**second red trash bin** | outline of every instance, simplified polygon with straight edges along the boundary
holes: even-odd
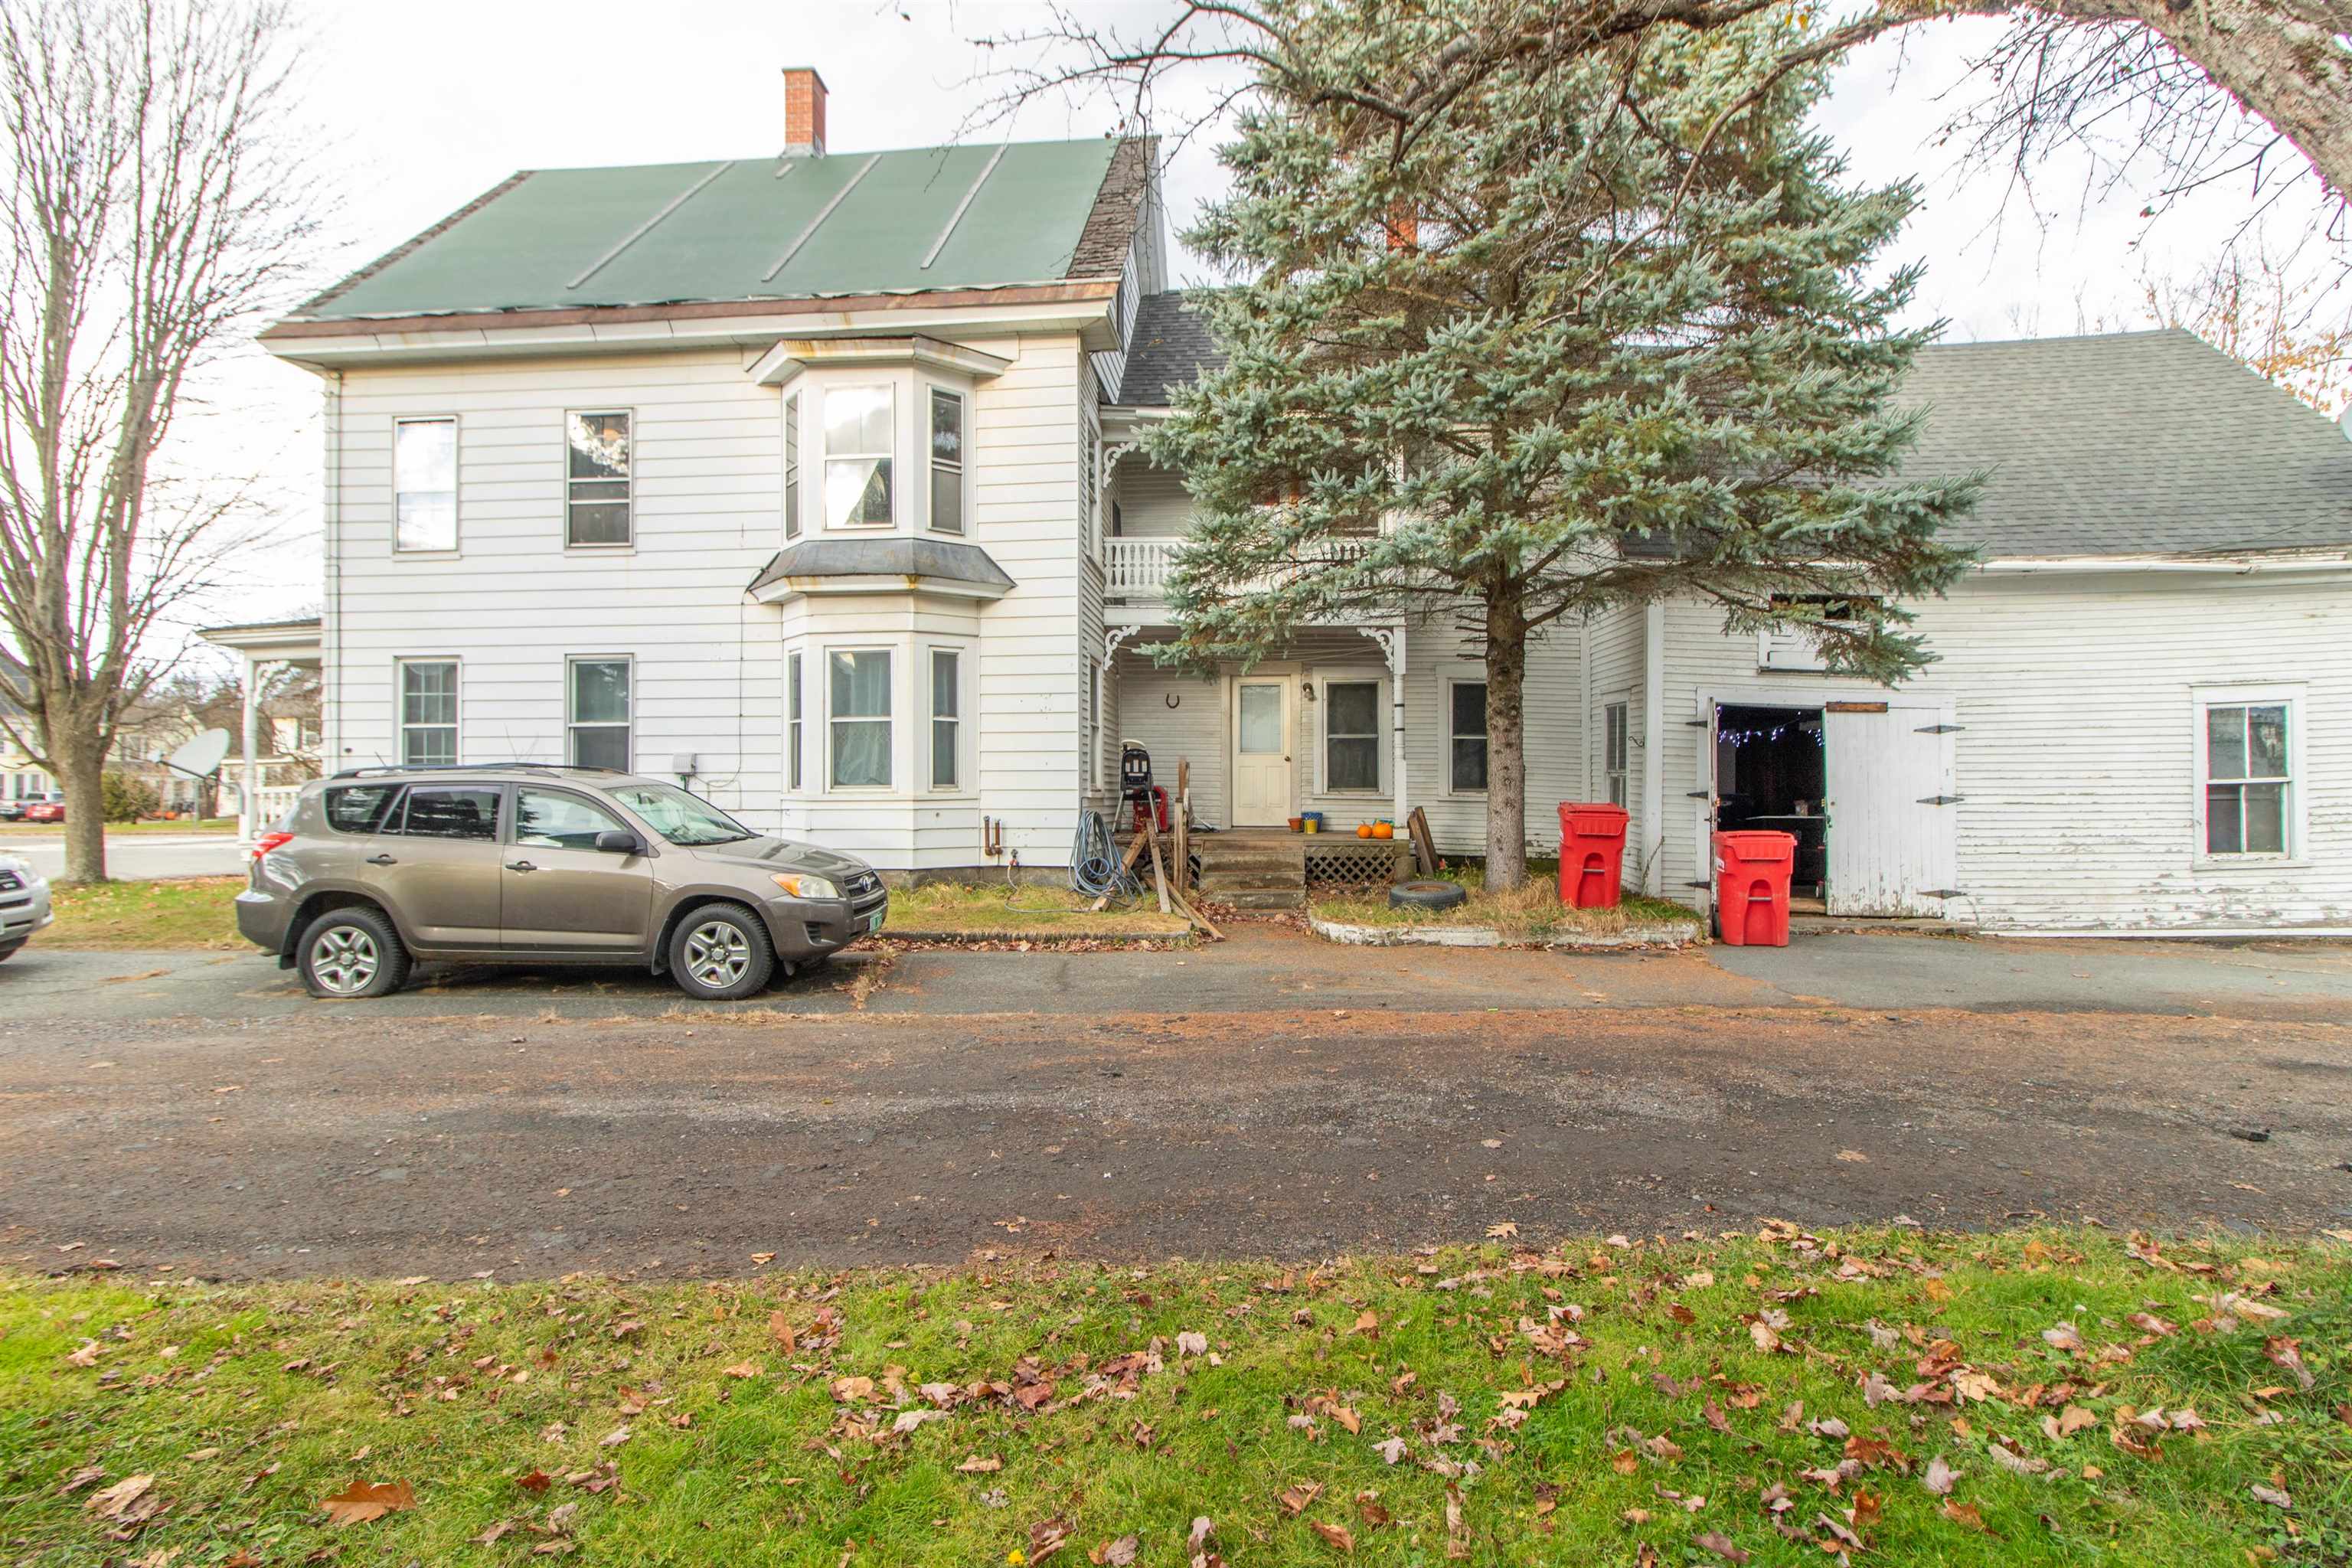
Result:
[[[1603,803],[1561,803],[1559,807],[1561,835],[1558,892],[1562,905],[1579,908],[1614,908],[1620,903],[1622,852],[1629,814],[1623,807]]]
[[[1717,921],[1720,940],[1728,945],[1788,945],[1790,925],[1790,891],[1796,840],[1785,831],[1716,831],[1713,837]]]

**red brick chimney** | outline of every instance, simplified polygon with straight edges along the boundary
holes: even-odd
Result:
[[[822,156],[825,150],[827,89],[814,68],[787,68],[783,72],[785,94],[786,133],[785,156]]]

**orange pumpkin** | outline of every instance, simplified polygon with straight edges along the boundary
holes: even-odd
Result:
[[[1383,821],[1372,825],[1371,837],[1377,839],[1392,839],[1394,835],[1393,824]]]
[[[1368,823],[1359,823],[1356,832],[1359,838],[1369,838],[1372,837],[1373,831],[1371,825]]]

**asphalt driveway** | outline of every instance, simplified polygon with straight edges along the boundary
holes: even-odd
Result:
[[[1177,1254],[1306,1257],[1474,1238],[1507,1222],[1522,1236],[1892,1220],[1974,1226],[2039,1215],[2117,1226],[2302,1227],[2352,1224],[2352,953],[2338,946],[2234,947],[1864,935],[1812,938],[1790,949],[1598,956],[1332,948],[1283,928],[1244,927],[1222,948],[1089,953],[924,952],[861,956],[732,1009],[695,1007],[645,975],[426,971],[419,986],[383,1004],[313,1005],[268,962],[247,954],[22,953],[0,977],[0,1262],[47,1269],[98,1259],[220,1276],[312,1273],[551,1275],[578,1268],[740,1274],[761,1265],[953,1261],[990,1248],[1140,1258]]]

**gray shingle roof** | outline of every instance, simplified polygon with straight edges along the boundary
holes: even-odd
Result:
[[[837,576],[902,576],[966,583],[1002,594],[1016,584],[982,548],[971,544],[932,539],[890,536],[807,540],[785,548],[773,555],[745,590],[753,593],[785,579]]]
[[[1948,536],[1995,558],[2174,554],[2352,546],[2352,440],[2324,416],[2184,330],[1932,346],[1922,350],[1899,396],[1930,412],[1905,472],[1917,476],[1990,471],[1976,513],[1951,527]],[[1141,300],[1118,402],[1163,406],[1172,388],[1221,362],[1204,320],[1171,292]]]

